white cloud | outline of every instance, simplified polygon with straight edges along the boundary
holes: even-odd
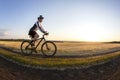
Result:
[[[0,38],[8,38],[10,35],[10,30],[6,29],[0,29]]]

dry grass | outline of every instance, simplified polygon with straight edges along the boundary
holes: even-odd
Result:
[[[108,50],[112,48],[120,48],[120,44],[104,43],[69,43],[65,42],[63,43],[57,43],[58,47],[59,45],[59,50],[62,51],[74,53],[83,53],[81,52],[85,53],[86,51],[90,53],[97,52],[95,51],[99,52],[97,51],[103,51]]]
[[[19,41],[0,41],[0,45],[2,46],[15,48],[19,49],[21,44],[21,42]]]
[[[58,42],[60,43],[56,42],[57,47],[58,49],[58,53],[62,54],[63,53],[67,54],[65,53],[79,54],[77,53],[84,54],[93,54],[101,52],[105,52],[112,49],[120,49],[120,44],[106,43],[87,43],[73,42],[74,43],[70,42],[60,42],[62,43]],[[10,41],[0,41],[0,45],[4,46],[9,47],[20,49],[20,46],[21,42],[20,41],[16,42]],[[39,47],[38,49],[40,49]]]

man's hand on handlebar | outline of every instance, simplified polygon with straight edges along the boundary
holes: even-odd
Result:
[[[44,34],[44,35],[48,35],[50,33],[47,32],[45,33]]]

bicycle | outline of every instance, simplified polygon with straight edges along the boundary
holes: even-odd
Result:
[[[36,50],[42,41],[44,41],[42,45],[41,46],[41,51],[43,55],[43,56],[47,57],[51,57],[55,55],[57,51],[57,47],[53,41],[47,41],[45,38],[45,34],[43,34],[41,38],[40,38],[36,40],[40,40],[39,41],[33,49],[32,42],[32,40],[24,40],[21,44],[21,48],[20,46],[22,54],[26,56],[28,56],[32,54],[33,52],[37,53],[37,50]]]

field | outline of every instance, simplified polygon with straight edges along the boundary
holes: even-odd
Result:
[[[7,51],[3,49],[0,49],[1,54],[2,54],[10,58],[14,59],[19,62],[22,63],[33,65],[35,65],[45,67],[57,67],[55,66],[59,67],[68,66],[66,67],[73,66],[78,66],[82,65],[95,64],[99,62],[106,61],[112,58],[120,55],[120,53],[116,51],[119,51],[120,49],[120,44],[112,43],[101,43],[95,42],[97,43],[93,42],[55,42],[55,43],[57,46],[58,50],[56,55],[54,56],[56,57],[50,58],[42,58],[42,56],[38,56],[39,54],[36,56],[29,56],[17,55],[11,52]],[[0,46],[2,46],[12,49],[12,50],[20,52],[20,47],[21,41],[0,41]],[[41,47],[37,48],[40,49],[40,48]]]
[[[29,56],[25,56],[21,54],[20,47],[21,41],[0,41],[0,62],[1,60],[0,69],[0,80],[10,80],[8,79],[14,80],[18,79],[19,80],[51,80],[55,79],[62,80],[79,80],[77,79],[84,80],[120,80],[120,76],[119,78],[120,72],[120,44],[118,43],[109,43],[89,42],[55,42],[55,45],[56,43],[58,49],[57,53],[54,57],[46,58],[42,57],[38,52],[38,54],[34,54]],[[38,49],[39,51],[40,47],[40,45]],[[87,74],[87,78],[86,76]]]
[[[120,44],[110,43],[101,43],[97,42],[99,43],[89,42],[57,42],[54,44],[56,44],[58,49],[58,53],[56,54],[63,55],[69,55],[67,56],[74,55],[90,55],[97,54],[102,53],[100,54],[109,52],[113,51],[120,50]],[[20,49],[21,42],[19,41],[0,41],[0,45],[2,46],[9,47],[15,49]],[[38,47],[38,50],[40,50],[40,47]]]
[[[78,53],[83,54],[87,54],[85,53],[91,54],[100,52],[107,51],[113,49],[111,50],[115,49],[119,49],[120,48],[120,44],[110,43],[101,43],[97,42],[99,43],[95,42],[97,43],[91,42],[58,42],[54,43],[56,44],[58,49],[58,53],[68,53],[77,54]],[[2,46],[9,47],[17,49],[20,49],[21,42],[19,41],[0,41],[0,45]],[[40,50],[40,47],[39,48]]]

